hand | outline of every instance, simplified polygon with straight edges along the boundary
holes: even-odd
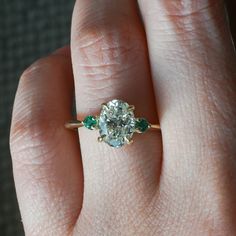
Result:
[[[71,47],[60,49],[51,55],[36,62],[23,73],[16,96],[13,114],[10,140],[15,182],[20,209],[26,235],[81,235],[85,236],[148,235],[182,235],[235,235],[236,229],[236,58],[222,2],[218,0],[167,1],[163,0],[138,1],[126,0],[103,0],[97,1],[77,0],[72,21]],[[118,97],[136,106],[136,115],[145,117],[152,123],[160,122],[162,132],[149,132],[134,137],[134,143],[116,150],[103,143],[97,143],[97,133],[81,128],[78,134],[64,128],[64,123],[72,118],[71,113],[74,88],[78,120],[87,115],[99,113],[101,103]]]

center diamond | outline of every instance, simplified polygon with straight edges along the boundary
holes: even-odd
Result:
[[[113,100],[103,105],[100,115],[99,120],[99,131],[103,141],[113,147],[120,147],[124,145],[125,144],[129,143],[135,131],[135,120],[133,110],[131,109],[130,108],[129,104],[120,100]]]

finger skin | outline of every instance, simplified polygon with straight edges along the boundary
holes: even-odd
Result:
[[[157,119],[147,57],[147,51],[145,37],[139,17],[135,1],[127,0],[120,1],[110,0],[93,1],[81,0],[76,2],[72,23],[72,60],[75,79],[76,101],[78,117],[82,119],[87,115],[98,115],[102,103],[117,98],[136,106],[136,116],[146,117],[150,122],[157,123]],[[153,195],[158,184],[158,180],[161,157],[161,138],[159,132],[148,132],[142,135],[134,135],[134,144],[117,149],[112,148],[106,144],[97,142],[98,133],[81,128],[79,132],[84,171],[84,198],[83,207],[77,228],[79,234],[88,235],[114,235],[114,232],[130,232],[134,223],[139,221],[143,215],[140,211]],[[110,228],[109,221],[115,218],[114,224]],[[129,220],[123,220],[126,214]]]
[[[208,235],[210,231],[215,235],[230,235],[235,230],[234,221],[236,213],[235,205],[236,195],[235,182],[236,178],[236,118],[236,66],[235,54],[225,15],[223,2],[206,0],[182,1],[148,1],[140,0],[139,4],[146,31],[154,86],[163,138],[163,164],[159,198],[167,205],[158,212],[162,216],[164,211],[167,216],[171,216],[168,224],[164,222],[168,220],[157,216],[159,224],[165,225],[165,229],[173,230],[182,227],[183,232],[194,232],[198,235]],[[176,221],[180,214],[183,221]],[[181,222],[187,222],[183,227]],[[160,194],[165,190],[165,195]],[[173,217],[173,212],[177,213]]]
[[[20,209],[26,235],[68,235],[71,231],[77,219],[82,204],[83,184],[82,167],[80,157],[80,153],[77,134],[69,131],[64,128],[65,121],[71,119],[70,114],[71,114],[73,87],[73,80],[69,50],[68,47],[58,50],[53,54],[36,62],[23,73],[20,80],[15,100],[12,119],[10,145],[12,157],[14,177]]]

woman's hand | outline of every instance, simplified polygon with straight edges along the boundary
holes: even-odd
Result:
[[[224,10],[224,6],[221,0],[141,0],[137,2],[132,0],[77,0],[72,21],[71,48],[66,47],[35,63],[22,74],[14,106],[10,141],[16,189],[26,235],[81,235],[85,236],[146,235],[187,235],[234,235],[236,231],[236,62],[235,53]],[[137,116],[144,116],[153,123],[160,122],[162,132],[148,132],[142,135],[136,136],[133,144],[119,149],[114,149],[103,143],[97,143],[97,133],[90,132],[82,127],[79,131],[79,146],[77,134],[64,128],[64,123],[71,118],[71,112],[74,87],[78,120],[89,114],[98,114],[101,104],[115,98],[119,98],[135,105]]]

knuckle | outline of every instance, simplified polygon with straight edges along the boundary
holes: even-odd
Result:
[[[17,166],[39,165],[46,164],[50,158],[45,158],[50,156],[52,156],[59,140],[56,136],[58,131],[57,130],[57,126],[55,121],[49,119],[48,115],[42,114],[36,114],[32,116],[32,114],[26,112],[27,114],[14,117],[14,121],[12,123],[10,135],[10,146],[12,157],[14,161]],[[50,149],[47,147],[50,146]]]
[[[190,2],[191,1],[185,0],[176,0],[178,1],[173,1],[169,2],[169,1],[164,3],[164,7],[166,11],[167,15],[175,17],[184,17],[193,16],[196,14],[201,13],[213,7],[214,8],[219,5],[223,6],[221,0],[194,0]]]
[[[91,25],[87,27],[82,27],[79,32],[79,37],[75,40],[76,42],[73,52],[74,57],[77,57],[78,64],[77,65],[78,70],[74,71],[79,73],[78,77],[82,75],[87,79],[80,81],[86,89],[85,92],[88,93],[88,97],[98,100],[99,98],[95,96],[101,96],[102,91],[108,91],[112,93],[115,88],[119,90],[121,84],[127,83],[127,76],[132,73],[134,68],[138,68],[142,62],[139,61],[146,57],[146,51],[143,45],[145,43],[142,32],[138,32],[136,28],[126,23],[127,24],[121,22],[114,26],[95,26]],[[131,36],[135,34],[135,38]],[[93,96],[89,95],[93,94]]]
[[[11,128],[11,141],[18,139],[18,137],[24,138],[25,137],[30,137],[31,139],[44,137],[45,139],[48,135],[48,134],[53,132],[53,130],[56,130],[56,123],[58,123],[54,120],[51,120],[51,116],[47,114],[43,111],[40,109],[38,110],[34,109],[34,111],[29,111],[34,105],[30,106],[31,104],[30,105],[25,107],[20,111],[16,114],[14,114],[12,123]]]
[[[135,41],[133,45],[133,37],[131,42],[130,38],[131,39],[130,35],[136,31],[137,31],[137,29],[128,23],[123,21],[120,22],[113,25],[93,24],[88,25],[87,27],[81,26],[79,30],[77,31],[79,32],[78,37],[78,46],[81,48],[86,48],[90,46],[99,46],[97,47],[106,46],[110,46],[108,45],[114,46],[114,47],[120,43],[124,42],[129,45],[127,46],[135,45]]]
[[[103,71],[108,69],[112,67],[113,68],[119,67],[119,61],[131,63],[134,58],[141,52],[144,52],[143,47],[140,47],[143,43],[141,34],[136,32],[137,30],[129,24],[125,24],[121,22],[116,26],[105,26],[101,25],[96,27],[92,25],[87,27],[83,27],[79,32],[79,38],[78,36],[76,51],[80,52],[82,56],[80,58],[80,66],[87,70],[90,66],[94,70],[97,68]],[[135,37],[131,37],[131,35],[135,35]],[[84,54],[87,57],[83,57]]]
[[[191,2],[187,0],[179,0],[177,1],[169,1],[163,2],[161,6],[155,10],[150,10],[151,14],[154,18],[159,17],[160,26],[156,26],[158,30],[162,31],[164,33],[159,35],[159,40],[164,42],[165,44],[167,32],[173,39],[167,40],[167,44],[175,43],[181,41],[184,45],[188,45],[194,41],[199,40],[204,41],[209,38],[216,39],[221,38],[222,31],[225,31],[226,21],[225,23],[225,18],[223,1],[217,0],[203,0],[199,1],[195,0]],[[172,32],[170,34],[170,27]]]
[[[63,56],[57,55],[52,54],[44,58],[41,58],[39,59],[31,65],[23,72],[21,76],[20,81],[25,81],[32,80],[36,77],[35,75],[39,74],[44,73],[50,69],[56,66],[58,67],[63,59]],[[61,60],[58,60],[58,58],[61,58]]]
[[[18,162],[22,164],[32,163],[39,164],[43,161],[46,161],[45,156],[53,154],[51,152],[47,146],[54,147],[57,145],[58,139],[58,135],[63,129],[62,121],[60,117],[59,110],[55,107],[49,104],[45,106],[45,100],[39,92],[38,87],[40,86],[40,82],[38,82],[47,68],[48,67],[54,66],[57,61],[54,56],[50,56],[50,57],[38,60],[23,73],[21,77],[19,86],[15,101],[10,132],[10,150],[15,163]]]

